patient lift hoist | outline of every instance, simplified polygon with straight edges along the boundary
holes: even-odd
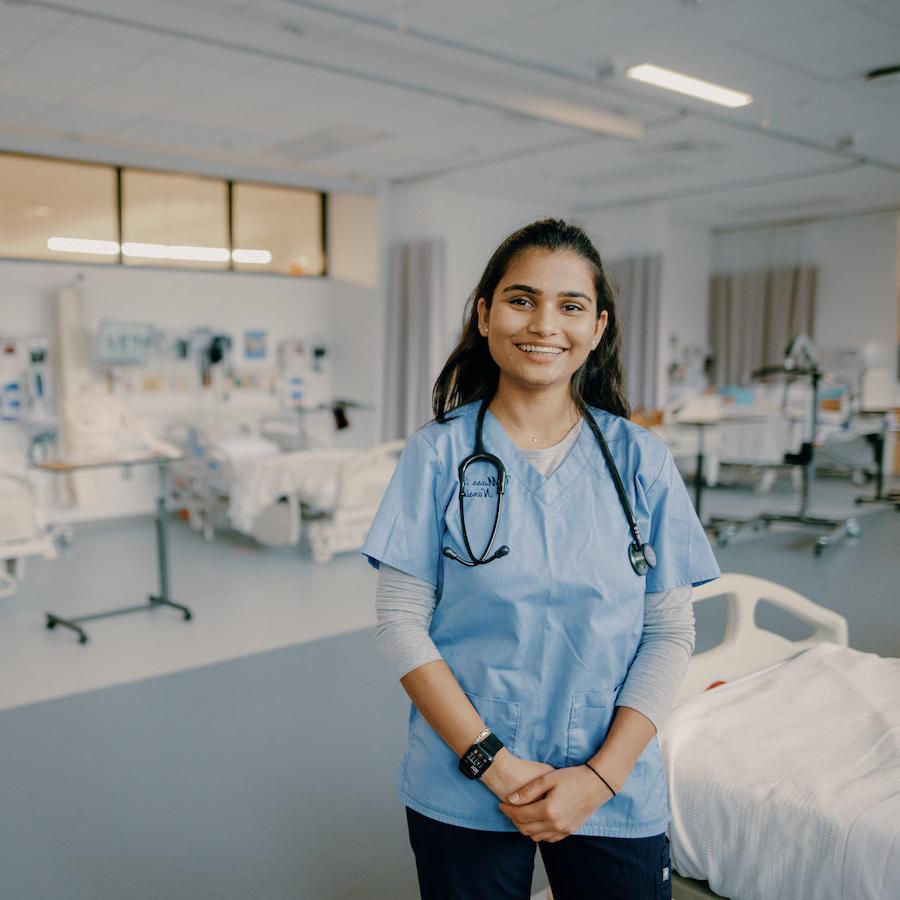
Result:
[[[800,507],[795,514],[765,512],[747,519],[733,519],[725,517],[712,517],[707,526],[719,544],[724,545],[737,533],[748,528],[755,530],[769,527],[773,521],[827,529],[815,540],[814,553],[818,558],[827,547],[847,537],[858,537],[861,533],[861,526],[856,518],[836,519],[810,515],[808,511],[810,499],[811,483],[814,472],[815,443],[818,425],[819,387],[822,375],[814,345],[806,335],[800,333],[788,346],[784,364],[758,368],[751,373],[751,379],[756,380],[776,375],[784,375],[810,378],[810,431],[797,453],[784,453],[783,465],[800,467],[802,473]]]

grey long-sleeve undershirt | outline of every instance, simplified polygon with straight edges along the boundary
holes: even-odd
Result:
[[[683,585],[664,592],[645,594],[643,633],[635,656],[615,705],[631,707],[646,716],[659,731],[668,714],[693,652],[695,638],[694,619],[690,585]],[[382,564],[376,592],[376,644],[399,678],[425,664],[443,658],[428,633],[436,601],[434,587],[425,581]],[[573,429],[561,442],[550,448],[523,451],[531,464],[545,475],[551,474],[568,453],[578,436],[580,425]]]

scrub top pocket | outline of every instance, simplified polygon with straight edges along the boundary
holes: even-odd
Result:
[[[580,766],[593,757],[604,742],[612,720],[614,694],[609,692],[579,692],[572,696],[567,738],[566,766]]]
[[[520,708],[519,702],[485,698],[466,692],[467,696],[485,723],[511,753],[515,753],[519,722]]]

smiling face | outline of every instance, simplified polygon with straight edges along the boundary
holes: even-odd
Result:
[[[485,298],[480,298],[477,305],[480,333],[487,336],[490,354],[500,369],[502,378],[532,389],[568,385],[591,351],[598,345],[607,322],[606,310],[597,316],[597,301],[593,268],[589,262],[574,252],[529,248],[516,255],[495,290],[489,310]]]

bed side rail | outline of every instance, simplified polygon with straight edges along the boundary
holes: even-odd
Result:
[[[782,585],[750,575],[727,573],[717,580],[694,590],[693,603],[724,595],[727,607],[727,616],[724,636],[721,643],[707,651],[693,656],[676,698],[680,700],[704,690],[713,682],[719,680],[728,681],[794,655],[822,641],[828,641],[844,646],[848,646],[848,624],[844,617],[815,603],[802,595]],[[813,627],[813,633],[809,638],[798,641],[789,640],[771,631],[757,627],[754,619],[755,609],[761,599],[784,610]]]

